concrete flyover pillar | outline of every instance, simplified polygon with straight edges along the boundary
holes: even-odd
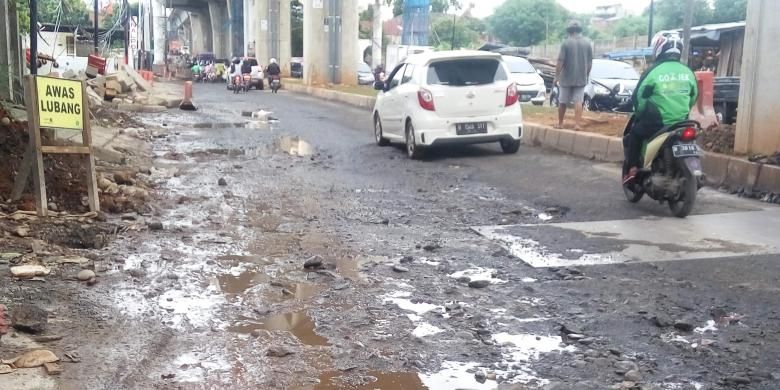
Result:
[[[163,1],[165,0],[153,0],[153,5],[154,29],[153,33],[154,47],[154,65],[161,66],[165,64],[166,56],[166,39],[167,21],[165,7]]]
[[[303,39],[304,71],[304,83],[308,85],[325,84],[330,80],[327,71],[328,65],[328,37],[325,23],[324,22],[326,15],[325,4],[326,0],[312,0],[304,2]]]
[[[780,52],[775,48],[780,38],[780,24],[775,22],[780,14],[780,0],[750,0],[748,5],[741,73],[741,81],[735,145],[735,152],[747,154],[772,154],[780,149],[780,127],[776,126],[780,118],[780,89],[766,86],[777,85],[777,65],[780,61]]]
[[[290,74],[290,63],[292,56],[291,51],[292,47],[291,36],[291,4],[290,0],[280,0],[280,11],[279,15],[280,19],[279,24],[279,56],[278,60],[282,71],[282,75],[289,76]]]
[[[357,85],[357,68],[358,62],[363,60],[358,54],[359,25],[358,0],[341,0],[342,4],[341,17],[341,56],[340,63],[341,61],[341,83],[345,85]]]
[[[227,18],[226,5],[224,2],[217,0],[209,0],[208,6],[210,17],[212,36],[212,44],[214,53],[217,58],[230,58],[230,53],[228,45],[227,32],[229,23]]]
[[[357,83],[357,65],[359,58],[357,51],[359,18],[357,8],[357,0],[313,0],[304,3],[304,81],[307,85],[333,83],[339,83],[353,85]]]
[[[255,56],[262,65],[266,65],[270,55],[270,50],[269,43],[270,39],[269,22],[269,0],[255,0],[254,7],[254,14],[255,16],[251,22],[254,24],[255,38]]]
[[[190,51],[194,55],[206,52],[212,52],[211,39],[211,31],[209,18],[207,13],[197,12],[190,12],[190,20],[192,27],[192,39]]]

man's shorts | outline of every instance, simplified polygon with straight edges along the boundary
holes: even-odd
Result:
[[[569,105],[582,104],[584,99],[585,87],[559,87],[559,104],[563,105],[564,104]]]

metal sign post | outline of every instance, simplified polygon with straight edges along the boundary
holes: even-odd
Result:
[[[37,50],[38,31],[37,8],[37,0],[29,0],[30,14],[29,18],[30,24],[30,73],[36,76],[38,67],[37,64]]]
[[[37,76],[28,76],[26,80],[26,94],[29,138],[30,142],[15,183],[12,195],[13,200],[20,199],[31,171],[33,175],[33,184],[36,208],[39,216],[47,216],[48,212],[47,197],[43,163],[43,154],[74,154],[81,155],[87,171],[88,202],[91,211],[99,211],[99,202],[94,157],[92,153],[90,114],[85,82]],[[82,144],[75,146],[52,146],[42,145],[41,128],[81,130],[82,134]]]

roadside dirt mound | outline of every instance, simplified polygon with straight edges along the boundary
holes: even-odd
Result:
[[[82,213],[88,211],[86,200],[87,193],[86,178],[86,171],[82,165],[80,156],[72,155],[51,155],[44,155],[44,172],[46,180],[49,208],[54,211],[67,211],[73,213]],[[28,143],[27,124],[22,122],[11,122],[6,126],[0,125],[0,206],[7,211],[23,210],[34,211],[35,205],[30,183],[19,202],[12,204],[4,204],[11,196],[15,180],[21,166]],[[148,192],[145,188],[141,191],[127,186],[118,187],[115,183],[116,191],[101,191],[100,198],[103,210],[114,213],[121,213],[140,210],[148,197]],[[44,131],[43,144],[51,144]],[[6,112],[0,107],[0,118],[7,117]],[[126,123],[134,122],[129,116]],[[142,185],[134,181],[132,185]]]
[[[705,130],[700,133],[698,141],[701,146],[706,150],[714,153],[733,154],[734,150],[733,150],[735,139],[735,126],[722,124],[720,126]]]

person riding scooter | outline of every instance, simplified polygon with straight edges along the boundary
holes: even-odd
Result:
[[[233,60],[229,70],[229,78],[228,82],[235,88],[239,87],[241,82],[241,77],[240,60],[237,58],[233,58]]]
[[[280,80],[281,70],[275,58],[271,58],[268,65],[266,69],[269,81],[269,85],[273,86],[271,87],[275,94],[277,90],[274,86],[274,80]]]
[[[691,109],[698,98],[698,88],[695,75],[686,65],[680,62],[681,56],[685,48],[684,43],[677,32],[660,32],[652,39],[652,48],[656,63],[642,75],[632,98],[634,105],[634,124],[630,131],[626,156],[629,169],[622,179],[624,184],[632,182],[638,175],[643,143],[664,127],[687,120]]]

